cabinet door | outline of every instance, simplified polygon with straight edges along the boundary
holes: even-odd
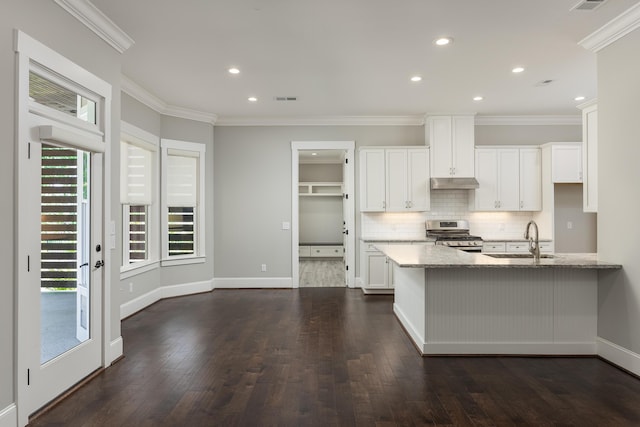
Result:
[[[586,212],[597,212],[598,200],[598,193],[597,188],[598,178],[597,155],[597,106],[586,108],[583,112],[583,149],[582,153],[583,157],[583,210]]]
[[[497,150],[493,149],[477,149],[475,153],[476,159],[476,178],[479,183],[479,188],[475,190],[475,209],[481,211],[493,211],[497,210],[498,193],[497,180],[498,163]]]
[[[359,164],[360,176],[360,211],[381,212],[385,210],[385,151],[382,149],[366,149],[360,151],[360,160]]]
[[[453,175],[457,177],[474,177],[474,149],[475,141],[474,132],[475,120],[473,116],[453,116],[452,119],[452,161]]]
[[[538,211],[542,210],[542,199],[541,158],[541,153],[539,149],[520,149],[520,211]]]
[[[387,280],[388,276],[388,265],[386,257],[379,253],[367,253],[368,263],[368,282],[364,286],[371,288],[387,288],[388,286]]]
[[[582,166],[581,145],[552,145],[552,181],[555,183],[582,183]]]
[[[414,211],[428,211],[430,208],[429,153],[429,149],[407,149],[408,178],[408,190],[409,210]]]
[[[497,149],[498,163],[498,210],[503,211],[518,211],[520,203],[519,190],[519,149]]]
[[[407,149],[386,149],[386,211],[391,212],[403,212],[408,210],[408,196],[407,192],[408,184]]]
[[[452,166],[453,162],[452,155],[452,122],[450,116],[436,116],[428,118],[430,133],[431,177],[450,177],[452,172]]]

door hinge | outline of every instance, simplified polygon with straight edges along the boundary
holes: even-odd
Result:
[[[29,160],[31,157],[31,144],[29,141],[28,146],[28,156],[27,156]]]
[[[345,193],[345,199],[347,199],[348,201],[349,197],[348,193]]]
[[[30,385],[30,369],[27,369],[27,385]]]
[[[348,158],[345,158],[345,164],[348,164]]]
[[[27,272],[30,272],[30,256],[27,256]]]
[[[347,265],[345,266],[347,271],[349,270],[349,266]]]

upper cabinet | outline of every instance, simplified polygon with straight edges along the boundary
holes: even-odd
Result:
[[[552,146],[552,183],[583,183],[582,147],[582,143],[554,143]]]
[[[457,177],[474,177],[474,132],[475,120],[474,116],[464,115],[466,116],[429,116],[427,120],[429,132],[431,163],[431,176],[440,178]]]
[[[360,178],[360,210],[364,212],[395,212],[426,211],[430,209],[429,168],[429,148],[362,148],[360,152],[359,162]]]
[[[581,105],[582,111],[583,136],[582,149],[583,183],[583,208],[584,212],[597,212],[598,202],[598,173],[597,152],[598,148],[597,129],[598,114],[596,101],[592,101],[588,103]]]
[[[479,183],[479,188],[470,193],[472,210],[483,211],[534,211],[541,210],[541,156],[539,148],[477,148],[475,152],[476,168],[476,178]]]

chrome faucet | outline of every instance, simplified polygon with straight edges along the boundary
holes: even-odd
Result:
[[[538,227],[534,220],[530,220],[526,227],[524,238],[529,240],[529,251],[533,256],[535,261],[539,261],[540,259],[539,234]],[[535,232],[535,240],[530,233],[530,228],[532,224]]]

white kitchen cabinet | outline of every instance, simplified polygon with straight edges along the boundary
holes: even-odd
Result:
[[[497,241],[483,242],[483,248],[482,252],[487,253],[529,253],[529,244],[527,240],[519,240],[517,241]],[[541,253],[552,253],[554,247],[552,241],[539,241]]]
[[[299,248],[299,257],[304,258],[312,257],[325,258],[336,258],[334,257],[342,258],[344,255],[344,247],[341,245],[300,245]]]
[[[392,292],[393,287],[392,272],[387,257],[380,252],[370,243],[362,243],[361,260],[361,277],[363,284],[363,292],[367,293],[372,291],[377,292],[383,291]]]
[[[430,207],[429,169],[429,148],[367,148],[360,151],[360,209],[364,212],[396,212],[427,211]]]
[[[597,136],[598,122],[598,116],[597,105],[594,100],[581,106],[582,110],[583,140],[582,144],[583,186],[583,212],[597,212],[598,206],[598,165],[597,161],[598,157],[598,140]]]
[[[493,253],[497,252],[498,253],[506,252],[506,242],[483,242],[482,252]]]
[[[429,141],[431,153],[431,176],[440,178],[457,177],[474,177],[475,173],[474,169],[475,121],[474,116],[430,116],[427,120],[429,131]]]
[[[582,183],[583,179],[582,162],[582,150],[581,143],[563,143],[552,145],[552,183]]]
[[[477,148],[476,153],[476,178],[479,183],[479,188],[470,193],[471,203],[471,209],[479,211],[532,211],[541,209],[541,175],[540,150],[536,148],[527,149],[513,148]]]

